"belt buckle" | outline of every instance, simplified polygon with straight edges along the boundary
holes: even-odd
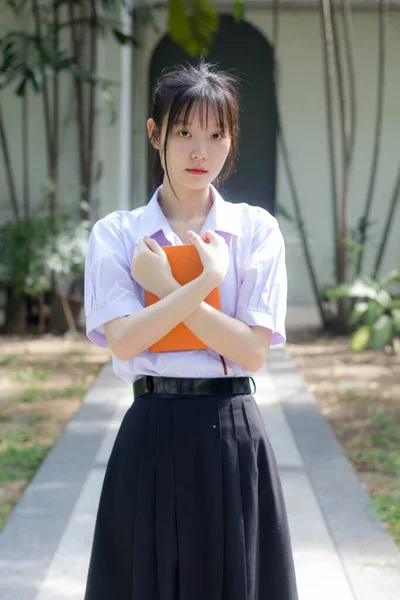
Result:
[[[154,389],[154,380],[152,376],[147,375],[145,379],[145,381],[146,391],[149,393],[153,393]]]

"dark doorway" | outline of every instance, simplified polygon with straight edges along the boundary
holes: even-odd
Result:
[[[241,106],[240,125],[240,134],[236,170],[223,185],[221,191],[225,199],[234,202],[243,202],[264,207],[271,212],[275,213],[276,167],[276,133],[277,129],[274,99],[273,60],[273,51],[271,46],[259,31],[247,22],[236,23],[233,17],[224,15],[220,19],[220,29],[206,59],[221,69],[230,71],[241,79],[240,102]],[[163,69],[169,66],[184,62],[197,63],[197,59],[192,59],[166,35],[155,49],[151,62],[149,82],[152,90]]]

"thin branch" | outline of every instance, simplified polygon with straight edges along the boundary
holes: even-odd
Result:
[[[342,0],[342,7],[344,23],[344,27],[345,45],[347,62],[349,79],[350,107],[350,140],[349,147],[350,161],[354,153],[357,119],[357,105],[356,82],[356,76],[354,56],[354,45],[353,24],[352,15],[351,0]]]
[[[358,275],[362,271],[365,252],[365,246],[369,224],[369,221],[376,181],[381,144],[382,134],[385,79],[386,53],[387,22],[388,10],[388,0],[380,0],[379,9],[379,59],[377,89],[377,98],[375,128],[374,145],[368,190],[364,212],[359,226],[360,230],[360,251],[358,257],[356,270]]]
[[[376,279],[382,263],[383,258],[386,248],[389,237],[389,234],[394,221],[395,212],[399,205],[400,197],[400,165],[399,167],[397,177],[393,190],[392,197],[388,214],[378,251],[374,267],[373,278]]]

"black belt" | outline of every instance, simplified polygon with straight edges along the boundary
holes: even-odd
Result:
[[[134,397],[136,398],[144,394],[187,395],[239,395],[254,394],[256,390],[256,386],[253,377],[235,377],[213,378],[179,378],[152,376],[143,376],[133,383]],[[252,382],[255,390],[252,390]]]

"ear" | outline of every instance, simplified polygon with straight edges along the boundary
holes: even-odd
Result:
[[[159,135],[155,122],[151,117],[147,122],[147,130],[149,139],[151,143],[155,149],[159,149],[160,148]]]

